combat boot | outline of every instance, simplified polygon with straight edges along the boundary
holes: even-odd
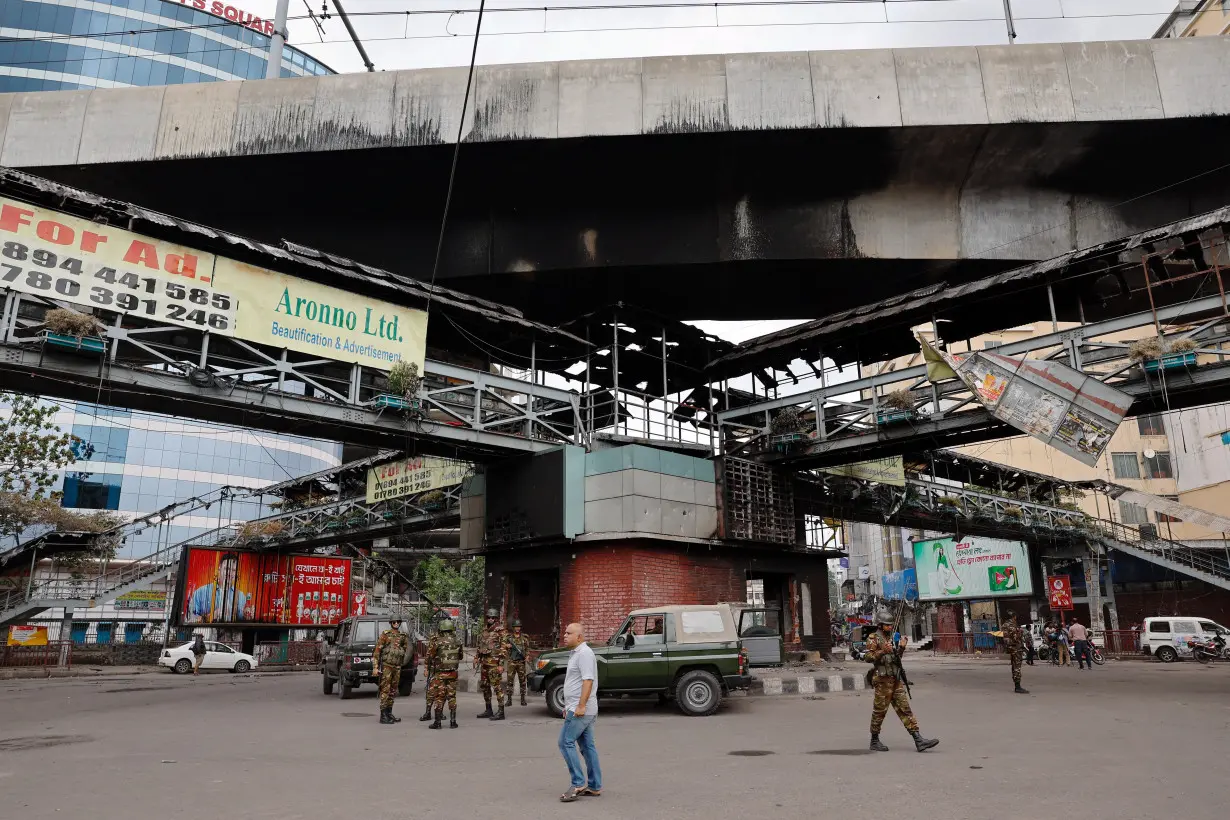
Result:
[[[380,713],[380,724],[393,724],[394,722],[388,709],[381,708]]]
[[[1029,694],[1029,690],[1024,689],[1019,683],[1015,683],[1014,693],[1021,694]]]
[[[886,752],[890,749],[880,741],[879,733],[872,733],[869,747],[870,751],[881,752]]]
[[[434,717],[434,721],[427,728],[437,730],[441,728],[442,709],[436,709]]]
[[[492,718],[493,716],[492,705],[490,700],[487,700],[486,703],[485,711],[475,716],[480,719],[485,718]]]
[[[499,705],[498,710],[496,714],[490,717],[490,720],[494,721],[505,720],[505,708],[502,702]]]
[[[507,693],[506,693],[504,705],[507,706],[512,706],[512,699],[513,698],[511,690]]]
[[[934,747],[939,743],[939,739],[929,739],[923,738],[918,730],[913,730],[911,734],[915,742],[917,752],[923,752]]]
[[[388,708],[387,713],[389,717],[393,723],[400,723],[401,719],[394,715],[392,711],[392,707]]]
[[[527,701],[525,692],[521,689],[520,698],[520,705],[525,706],[527,705]]]
[[[452,729],[458,728],[458,724],[456,720],[456,709],[450,709],[450,715],[449,728]]]

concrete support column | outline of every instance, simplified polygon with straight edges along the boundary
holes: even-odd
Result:
[[[1104,620],[1102,610],[1102,597],[1100,587],[1100,557],[1095,553],[1092,557],[1082,558],[1082,566],[1085,578],[1088,605],[1090,612],[1090,629],[1104,629]]]
[[[60,635],[60,650],[57,665],[62,668],[68,666],[69,662],[69,655],[71,643],[71,631],[73,611],[71,608],[66,608],[61,622]]]

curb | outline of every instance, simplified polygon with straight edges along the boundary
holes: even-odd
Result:
[[[753,679],[748,693],[753,696],[770,696],[827,693],[864,690],[866,687],[863,675],[843,674],[800,676],[796,678],[772,677],[758,677]]]
[[[105,677],[117,677],[137,675],[172,674],[168,669],[151,666],[125,670],[99,670],[88,668],[26,667],[0,669],[0,681],[15,680],[30,680]],[[319,673],[319,667],[282,668],[256,669],[244,674],[251,676],[279,675],[312,672]],[[211,672],[205,674],[216,675],[224,674],[220,672]]]

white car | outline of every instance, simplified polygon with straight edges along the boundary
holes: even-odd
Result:
[[[247,672],[257,667],[257,660],[251,655],[237,651],[225,644],[205,640],[206,653],[200,667],[202,670],[223,669],[241,673]],[[192,650],[193,642],[188,642],[178,647],[165,649],[159,660],[159,665],[167,667],[178,673],[185,674],[193,671],[194,657]]]

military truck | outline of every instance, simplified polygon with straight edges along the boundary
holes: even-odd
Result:
[[[598,670],[598,697],[629,695],[657,695],[660,700],[674,700],[683,715],[706,716],[716,712],[724,695],[750,686],[746,653],[737,633],[735,610],[729,604],[654,607],[630,612],[620,629],[603,645],[590,643],[596,657]],[[570,651],[566,648],[540,653],[528,682],[533,692],[545,692],[547,708],[557,717],[562,716],[564,708],[563,685]]]
[[[331,695],[336,685],[341,699],[349,699],[353,691],[364,683],[377,684],[372,661],[372,654],[380,633],[391,627],[388,617],[379,615],[353,616],[341,621],[332,637],[327,638],[328,646],[321,665],[323,694]],[[400,629],[409,637],[409,650],[403,663],[398,695],[405,696],[411,693],[417,670],[418,661],[415,636],[409,634],[404,621]]]

